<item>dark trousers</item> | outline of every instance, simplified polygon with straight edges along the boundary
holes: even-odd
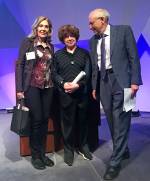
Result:
[[[131,119],[131,111],[128,112],[124,112],[123,109],[124,93],[123,91],[119,85],[115,76],[113,72],[107,72],[107,74],[105,80],[100,80],[100,99],[104,109],[107,119],[111,134],[113,143],[113,153],[110,161],[110,165],[112,166],[116,166],[120,164],[122,159],[122,156],[124,153],[128,148],[128,138],[130,125]]]
[[[48,119],[50,114],[50,110],[52,101],[53,92],[53,88],[41,89],[34,87],[30,87],[26,93],[25,92],[26,103],[30,110],[31,122],[31,131],[30,140],[31,154],[33,158],[39,158],[43,155],[45,154],[45,149],[47,132],[48,128]]]
[[[87,116],[87,110],[88,98],[86,95],[74,94],[73,95],[61,92],[60,93],[61,119],[61,123],[62,131],[64,142],[64,150],[66,153],[71,151],[72,152],[74,151],[74,147],[76,146],[80,149],[85,149],[88,147],[87,144],[88,127]]]

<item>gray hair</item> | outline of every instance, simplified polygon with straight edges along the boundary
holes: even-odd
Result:
[[[110,16],[110,12],[109,14],[108,10],[104,9],[99,9],[101,8],[97,9],[94,9],[94,10],[90,12],[89,16],[92,16],[96,18],[102,17],[100,18],[105,18],[108,23]]]

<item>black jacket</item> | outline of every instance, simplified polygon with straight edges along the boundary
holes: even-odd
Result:
[[[70,82],[82,71],[86,72],[86,76],[79,81],[78,83],[80,87],[79,90],[85,93],[87,93],[88,92],[90,87],[91,69],[91,62],[89,53],[87,50],[77,47],[73,55],[67,53],[66,48],[61,49],[56,52],[54,56],[53,65],[54,63],[53,70],[53,80],[56,84],[60,91],[63,91],[63,86],[65,82]]]
[[[23,92],[27,90],[30,84],[31,76],[33,68],[36,62],[36,56],[35,59],[26,60],[26,53],[33,52],[37,53],[36,52],[34,45],[34,39],[30,38],[25,38],[22,43],[19,50],[19,54],[18,59],[16,63],[16,91],[19,92]],[[52,49],[53,53],[54,52],[53,45],[51,45]]]

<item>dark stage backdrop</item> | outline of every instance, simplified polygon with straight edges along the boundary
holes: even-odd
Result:
[[[57,31],[60,26],[64,24],[69,23],[76,25],[80,28],[80,40],[79,45],[83,47],[88,48],[88,40],[92,34],[89,29],[88,24],[88,14],[92,9],[101,7],[109,10],[112,16],[110,20],[112,24],[126,24],[130,25],[133,29],[136,39],[139,51],[140,58],[142,67],[142,75],[144,84],[141,88],[137,96],[137,107],[142,111],[150,111],[149,93],[150,91],[150,75],[149,71],[150,63],[150,13],[149,9],[150,5],[150,1],[144,0],[100,0],[35,0],[0,0],[0,109],[5,108],[12,107],[15,103],[15,98],[14,65],[16,58],[17,60],[18,48],[21,41],[26,35],[30,33],[31,26],[35,18],[40,15],[44,15],[49,17],[53,23],[53,42],[55,45],[55,49],[57,49],[61,46],[59,43],[57,36]]]

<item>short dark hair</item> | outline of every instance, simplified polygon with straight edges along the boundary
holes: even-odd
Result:
[[[64,43],[64,39],[69,36],[75,37],[78,42],[78,40],[80,35],[79,34],[79,29],[73,25],[67,24],[68,25],[64,25],[59,28],[58,33],[58,37],[61,42]]]

